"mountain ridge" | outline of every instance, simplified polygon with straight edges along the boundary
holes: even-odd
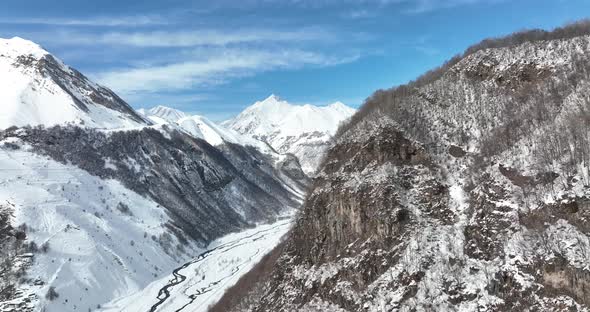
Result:
[[[122,128],[152,124],[140,116],[125,102],[109,89],[92,82],[79,72],[69,67],[35,43],[21,38],[16,37],[11,39],[0,39],[0,91],[5,99],[3,106],[3,113],[0,117],[0,129],[5,129],[11,126],[40,125],[49,126],[68,123],[86,127],[107,128]]]
[[[583,22],[548,32],[534,31],[485,42],[468,49],[464,55],[408,84],[374,93],[350,122],[340,127],[315,179],[296,224],[278,260],[258,280],[239,285],[245,289],[219,311],[507,311],[587,311],[590,300],[589,236],[590,214],[587,165],[590,127],[582,120],[588,120],[590,64],[585,56],[590,52],[590,23]]]
[[[242,134],[246,134],[267,143],[280,153],[290,153],[298,157],[302,163],[302,167],[307,174],[313,175],[331,138],[335,133],[339,125],[353,114],[355,110],[338,101],[328,106],[298,105],[293,105],[273,94],[263,100],[256,102],[242,111],[238,116],[222,123],[223,126],[230,128]]]

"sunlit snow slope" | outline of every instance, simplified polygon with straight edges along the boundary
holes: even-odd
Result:
[[[159,204],[126,188],[116,180],[104,180],[74,166],[61,164],[23,148],[17,151],[0,149],[0,205],[11,207],[14,213],[12,223],[26,229],[27,240],[39,246],[48,245],[48,251],[34,253],[34,263],[27,271],[26,278],[30,280],[21,285],[24,293],[14,301],[0,302],[0,311],[20,302],[23,298],[36,293],[40,301],[30,303],[29,307],[48,312],[79,311],[95,310],[97,306],[113,298],[138,291],[163,274],[200,251],[192,242],[179,243],[177,238],[168,234],[166,225],[171,220]],[[54,287],[59,297],[51,301],[45,298],[50,286]],[[162,241],[168,241],[171,246],[183,246],[166,252]],[[26,311],[24,307],[14,311]]]
[[[131,296],[115,300],[111,303],[104,305],[102,311],[111,311],[142,312],[147,311],[156,312],[177,311],[206,312],[208,307],[216,302],[223,295],[224,291],[236,283],[242,275],[250,270],[260,259],[274,248],[289,229],[292,222],[290,218],[275,223],[262,225],[249,230],[228,235],[215,241],[202,253],[194,259],[177,268],[174,273],[152,283],[143,290]]]
[[[0,89],[1,99],[0,130],[13,126],[38,125],[48,126],[67,123],[100,128],[120,128],[147,124],[147,122],[134,111],[121,99],[110,90],[90,81],[80,73],[64,64],[35,43],[17,37],[10,39],[0,39]]]
[[[190,115],[181,111],[165,106],[158,106],[147,110],[141,109],[137,111],[156,125],[167,125],[187,133],[194,137],[202,139],[214,146],[219,146],[228,143],[255,147],[261,152],[278,159],[283,159],[271,146],[264,142],[247,135],[242,134],[232,129],[227,128],[212,121],[205,117],[198,115]]]
[[[154,116],[162,119],[169,122],[175,122],[180,119],[188,116],[189,115],[179,110],[164,106],[159,105],[150,109],[139,109],[138,112],[142,115],[147,117]]]
[[[315,173],[330,139],[340,124],[354,114],[355,110],[339,102],[327,106],[321,107],[310,105],[293,105],[272,94],[268,99],[257,102],[246,109],[236,117],[223,123],[223,125],[240,133],[251,136],[269,144],[279,153],[291,153],[298,157],[305,172],[311,174]]]

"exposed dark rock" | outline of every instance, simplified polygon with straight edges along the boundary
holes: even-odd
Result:
[[[203,141],[174,130],[168,131],[169,139],[160,131],[148,128],[142,130],[105,133],[96,130],[56,126],[48,129],[37,127],[3,132],[0,136],[18,138],[33,146],[38,153],[47,155],[59,162],[73,164],[90,173],[105,179],[112,178],[120,181],[128,188],[138,193],[152,198],[165,208],[177,226],[194,239],[206,243],[222,235],[248,226],[252,222],[272,220],[287,209],[299,206],[297,196],[284,186],[289,177],[281,177],[268,158],[253,148],[236,145],[226,145],[220,150]],[[299,176],[297,181],[303,185],[308,182]],[[124,212],[131,209],[120,206]]]
[[[467,155],[467,152],[465,151],[460,147],[455,145],[451,145],[449,148],[449,154],[450,154],[454,157],[461,158],[459,157],[463,157]]]

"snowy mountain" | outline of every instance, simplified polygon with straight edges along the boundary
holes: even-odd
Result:
[[[179,110],[164,106],[160,105],[147,110],[143,109],[137,110],[140,114],[147,117],[154,116],[160,118],[169,122],[175,122],[182,118],[187,117],[187,114]]]
[[[231,130],[223,128],[204,117],[195,115],[177,120],[177,124],[183,129],[192,135],[201,138],[215,146],[225,143],[245,144],[250,141],[248,137],[243,136]]]
[[[215,311],[588,311],[590,307],[590,184],[588,162],[590,151],[590,60],[590,22],[583,22],[549,32],[537,30],[485,41],[407,85],[376,92],[336,135],[283,252],[270,270],[262,271],[237,287],[226,305]]]
[[[127,104],[110,90],[92,82],[77,71],[65,65],[35,43],[17,37],[10,39],[0,39],[0,93],[2,97],[2,114],[0,114],[0,129],[5,129],[11,126],[40,125],[48,126],[69,123],[86,127],[109,128],[120,128],[144,125],[149,123],[140,116]]]
[[[205,117],[197,115],[190,115],[178,110],[163,106],[159,106],[148,110],[142,109],[137,111],[156,125],[166,125],[188,134],[196,138],[204,140],[213,146],[220,147],[227,144],[235,144],[247,147],[254,147],[264,154],[279,162],[290,156],[278,153],[268,144],[250,136],[241,134],[231,129],[226,128],[212,121]]]
[[[192,118],[203,137],[191,133],[170,122],[155,123],[135,112],[111,91],[92,82],[33,43],[20,39],[2,40],[0,54],[2,81],[0,88],[1,115],[0,149],[0,311],[77,311],[95,310],[105,303],[137,292],[199,254],[218,238],[290,215],[301,203],[308,180],[294,157],[283,156],[278,159],[253,147],[226,142],[215,147],[203,139],[215,142],[203,126],[215,128],[209,121]],[[178,112],[159,109],[160,122]]]
[[[305,172],[311,175],[315,172],[321,161],[324,152],[330,139],[340,124],[354,114],[355,110],[339,102],[323,107],[319,107],[311,105],[292,105],[274,95],[270,95],[267,99],[257,102],[246,109],[236,117],[221,124],[242,134],[248,135],[267,143],[280,153],[290,153],[298,157]]]

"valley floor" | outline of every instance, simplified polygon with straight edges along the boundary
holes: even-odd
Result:
[[[278,245],[282,238],[290,229],[292,222],[291,217],[271,224],[260,225],[254,228],[238,233],[230,234],[215,241],[205,251],[195,258],[174,270],[171,274],[150,284],[144,289],[130,296],[117,299],[104,306],[101,311],[155,312],[178,311],[204,312],[222,297],[226,289],[234,285],[242,275],[246,273],[265,255]]]

